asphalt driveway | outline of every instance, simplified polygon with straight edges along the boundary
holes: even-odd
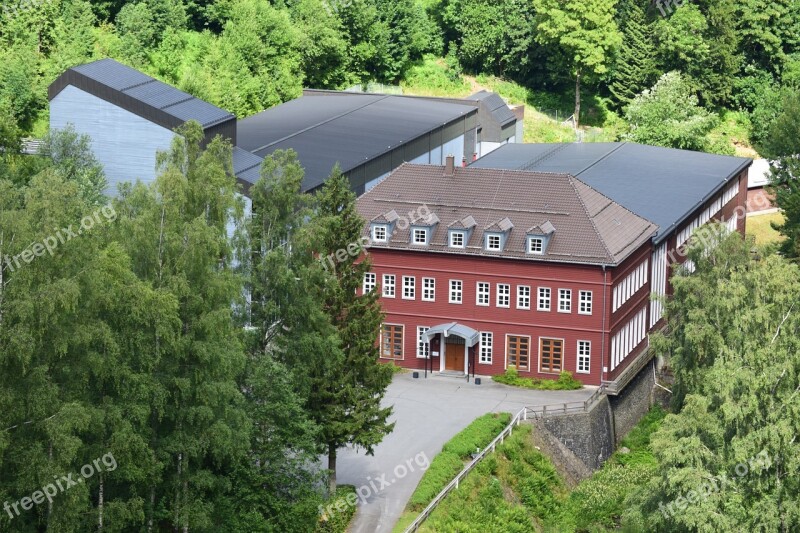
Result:
[[[353,533],[379,533],[391,531],[422,476],[427,463],[433,460],[444,444],[476,418],[490,412],[507,412],[515,414],[526,406],[586,400],[592,393],[591,387],[575,391],[539,391],[514,388],[492,382],[490,378],[483,378],[481,386],[463,379],[441,376],[413,379],[410,373],[395,375],[384,399],[385,404],[394,406],[395,429],[375,450],[375,456],[368,456],[351,448],[339,450],[337,479],[338,483],[355,485],[361,491],[363,503],[359,500],[357,513],[350,530]]]

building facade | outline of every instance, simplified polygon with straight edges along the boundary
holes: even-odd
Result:
[[[358,199],[359,210],[369,223],[365,229],[372,265],[362,290],[378,290],[386,317],[380,336],[381,359],[410,369],[497,376],[513,365],[522,376],[555,379],[565,369],[587,385],[605,384],[611,391],[622,390],[640,361],[648,356],[649,334],[663,325],[662,297],[671,294],[669,279],[672,264],[685,262],[684,248],[693,230],[713,219],[725,222],[730,230],[744,232],[743,207],[746,196],[746,167],[730,179],[721,178],[719,187],[698,201],[677,228],[663,228],[569,174],[473,167],[404,165],[378,186]]]

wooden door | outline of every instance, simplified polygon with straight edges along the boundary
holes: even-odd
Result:
[[[451,344],[446,344],[445,361],[445,369],[464,372],[464,354],[465,346],[462,344]]]

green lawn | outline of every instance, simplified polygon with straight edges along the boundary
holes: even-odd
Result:
[[[760,246],[778,243],[785,238],[770,226],[772,222],[779,223],[783,222],[784,218],[783,214],[778,212],[766,214],[748,216],[746,222],[746,234],[755,238],[756,244]]]

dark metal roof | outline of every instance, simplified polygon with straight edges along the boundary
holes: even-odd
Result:
[[[391,211],[405,213],[423,205],[442,222],[433,229],[429,246],[418,246],[411,242],[410,225],[397,225],[387,244],[371,243],[371,249],[384,247],[403,250],[551,262],[603,265],[617,265],[651,239],[658,232],[658,227],[593,189],[573,176],[540,172],[456,167],[451,175],[446,175],[444,166],[406,164],[400,166],[390,176],[358,199],[357,207],[364,220],[378,220]],[[508,232],[504,249],[500,251],[486,251],[483,245],[485,230],[476,228],[463,249],[450,248],[448,244],[448,228],[471,215],[482,229],[499,220]],[[553,230],[544,255],[526,254],[527,228],[552,225]],[[370,229],[367,224],[363,235],[369,237]]]
[[[245,189],[244,193],[248,194],[250,187],[260,178],[260,170],[263,159],[239,147],[233,147],[232,161],[234,173],[242,184]]]
[[[343,172],[347,172],[395,148],[477,111],[475,106],[400,96],[326,92],[309,94],[239,121],[237,127],[237,145],[262,157],[280,149],[292,149],[297,152],[300,163],[305,169],[304,190],[310,190],[322,184],[337,162]]]
[[[507,104],[497,93],[481,90],[468,97],[468,99],[478,101],[482,103],[501,127],[506,125],[516,120],[516,117]]]
[[[507,144],[472,163],[471,167],[484,168],[511,169],[566,173],[577,177],[588,185],[639,215],[657,224],[661,228],[654,241],[660,242],[704,203],[752,163],[751,159],[627,143],[576,143],[572,144]]]
[[[188,120],[196,120],[206,129],[235,119],[233,114],[111,59],[107,58],[68,69],[51,84],[48,91],[50,101],[68,85],[72,85],[169,129],[173,129]]]

